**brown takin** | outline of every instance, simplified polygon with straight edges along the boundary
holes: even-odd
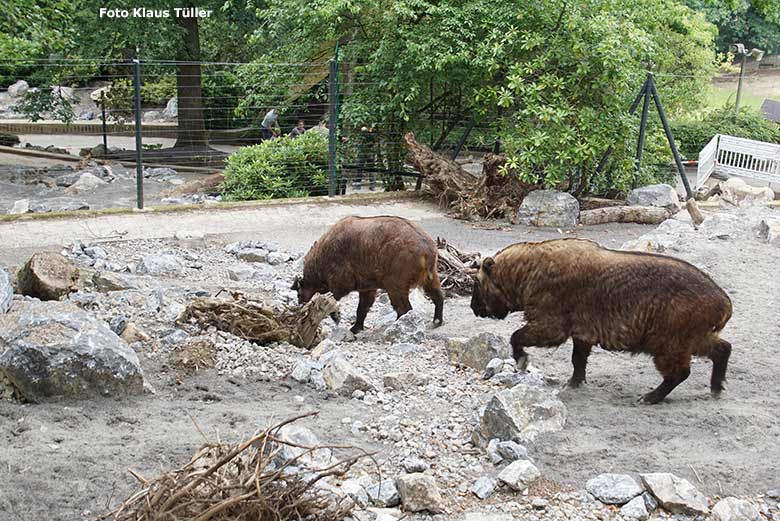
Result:
[[[732,315],[732,304],[726,293],[708,276],[689,263],[666,256],[634,252],[608,250],[591,241],[576,239],[562,239],[536,243],[514,244],[483,260],[476,277],[471,303],[475,316],[504,319],[512,311],[523,311],[527,324],[512,334],[510,342],[517,362],[528,361],[524,348],[529,346],[546,347],[558,346],[571,337],[573,341],[573,373],[568,386],[576,388],[586,380],[586,365],[592,346],[598,345],[604,349],[649,354],[664,379],[658,387],[641,398],[645,403],[659,403],[678,385],[689,377],[692,355],[712,359],[711,392],[716,397],[723,391],[731,344],[718,336]]]
[[[337,300],[354,291],[359,291],[359,301],[356,320],[351,330],[354,334],[363,329],[366,316],[374,301],[378,289],[385,289],[398,318],[412,309],[409,299],[409,290],[420,286],[434,304],[434,326],[441,325],[443,318],[443,295],[437,270],[438,250],[435,241],[417,225],[403,218],[390,216],[373,217],[348,217],[339,221],[314,244],[304,258],[303,276],[296,279],[292,289],[297,291],[300,304],[308,302],[315,293],[331,292]]]

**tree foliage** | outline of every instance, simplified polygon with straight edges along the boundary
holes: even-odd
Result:
[[[717,46],[719,51],[726,53],[730,44],[737,42],[744,43],[748,48],[757,47],[769,53],[775,54],[780,52],[780,3],[775,0],[685,0],[689,6],[704,13],[709,21],[718,26]]]

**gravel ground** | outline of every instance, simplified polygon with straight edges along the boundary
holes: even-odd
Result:
[[[488,331],[507,337],[523,320],[512,314],[504,321],[474,318],[465,296],[445,300],[445,326],[426,330],[426,339],[412,349],[399,348],[376,337],[391,309],[381,297],[368,317],[368,329],[354,341],[339,343],[338,348],[378,389],[351,398],[325,393],[289,378],[297,361],[309,354],[286,343],[259,348],[228,333],[187,328],[187,340],[171,345],[175,317],[195,294],[214,294],[225,288],[280,302],[293,297],[287,290],[301,260],[288,262],[251,281],[231,281],[229,271],[242,263],[220,246],[235,239],[274,240],[294,258],[304,253],[330,222],[304,213],[271,235],[244,232],[210,237],[204,246],[185,245],[172,239],[101,242],[114,269],[135,265],[144,256],[167,251],[179,258],[184,267],[173,277],[131,276],[135,288],[106,294],[76,294],[71,299],[108,321],[122,314],[152,338],[134,345],[154,394],[131,398],[64,401],[35,405],[0,402],[0,519],[90,519],[135,489],[127,467],[149,477],[184,463],[202,443],[201,430],[208,438],[235,441],[285,416],[316,409],[320,414],[303,422],[325,442],[356,445],[375,452],[383,476],[399,476],[406,457],[421,457],[443,491],[446,511],[435,519],[460,519],[463,512],[504,512],[517,519],[622,519],[617,508],[602,504],[583,490],[587,480],[603,472],[671,472],[687,479],[708,496],[748,495],[768,519],[779,520],[777,501],[763,494],[780,486],[776,462],[780,460],[780,381],[773,373],[780,320],[774,310],[780,283],[775,275],[780,251],[749,236],[710,240],[702,237],[666,251],[699,265],[727,290],[734,303],[734,316],[722,335],[734,344],[727,395],[714,401],[708,394],[709,362],[694,363],[691,377],[658,406],[638,405],[635,399],[658,383],[659,377],[649,359],[593,350],[587,385],[576,391],[564,389],[559,393],[569,412],[565,430],[543,436],[527,450],[544,477],[524,495],[504,489],[480,502],[468,489],[478,477],[499,473],[485,453],[469,442],[481,408],[501,387],[470,369],[455,368],[448,361],[444,340]],[[503,230],[485,230],[429,212],[418,221],[431,235],[444,237],[459,249],[489,254],[511,242],[559,237],[562,232],[510,226]],[[568,346],[553,350],[531,349],[532,364],[552,382],[565,382],[571,371]],[[645,226],[620,225],[576,229],[563,235],[589,237],[614,248],[653,229]],[[216,368],[187,372],[177,361],[177,352],[199,342],[215,347]],[[400,371],[422,375],[424,383],[390,391],[381,385],[384,374]],[[354,294],[342,301],[342,316],[351,321],[358,301]],[[419,296],[412,301],[431,323],[433,307]],[[328,319],[325,327],[335,332],[338,328]],[[375,472],[371,464],[360,470]],[[655,517],[670,517],[659,510]]]

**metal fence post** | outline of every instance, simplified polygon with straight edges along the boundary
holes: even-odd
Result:
[[[105,98],[104,91],[101,91],[100,96],[100,101],[102,117],[102,134],[104,150],[104,155],[108,155],[107,136],[107,126],[106,117]]]
[[[635,164],[635,170],[632,182],[632,188],[636,190],[638,181],[638,174],[640,169],[644,146],[650,100],[651,94],[645,88],[643,107],[641,115],[639,133],[637,145]],[[646,81],[647,86],[652,80],[652,73],[648,73]]]
[[[137,209],[144,209],[143,182],[142,144],[142,124],[141,101],[141,96],[140,92],[141,82],[140,59],[134,59],[134,87],[135,109],[135,135],[136,159]]]
[[[328,127],[329,131],[328,138],[328,179],[329,177],[328,192],[329,196],[334,196],[337,192],[337,170],[336,166],[337,140],[337,86],[338,64],[335,58],[329,61],[329,81],[328,96],[329,112]]]

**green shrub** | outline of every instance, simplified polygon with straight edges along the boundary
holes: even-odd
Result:
[[[315,132],[309,132],[297,138],[284,137],[265,141],[257,145],[242,148],[228,157],[222,196],[229,200],[252,200],[297,197],[312,195],[321,195],[327,193],[327,139]]]
[[[734,120],[734,105],[704,112],[698,119],[678,121],[671,124],[674,137],[682,155],[688,159],[696,159],[702,148],[717,134],[721,134],[773,143],[780,143],[780,125],[768,120],[755,110],[750,108],[742,109],[736,122]]]
[[[165,105],[169,99],[177,96],[177,81],[175,76],[163,76],[158,81],[143,83],[140,90],[143,104],[159,105]]]
[[[134,86],[132,81],[128,79],[118,79],[112,83],[111,87],[106,96],[106,108],[118,113],[129,115],[134,112]],[[161,78],[159,81],[150,83],[143,83],[140,90],[142,103],[145,106],[151,105],[162,106],[166,104],[169,99],[177,95],[176,84],[176,78],[172,76]]]

